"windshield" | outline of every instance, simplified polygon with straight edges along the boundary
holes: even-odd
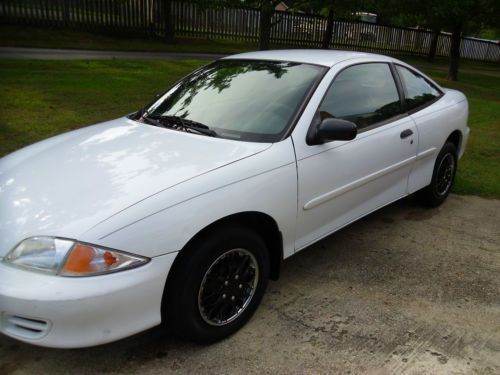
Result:
[[[284,62],[237,60],[220,60],[201,69],[178,83],[154,103],[151,107],[146,109],[147,117],[155,118],[174,117],[205,125],[211,129],[219,137],[249,141],[266,142],[277,142],[286,131],[304,98],[324,72],[325,68],[307,64]]]

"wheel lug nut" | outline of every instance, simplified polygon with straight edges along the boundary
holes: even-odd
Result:
[[[226,299],[226,294],[223,294],[222,297],[224,299]]]
[[[225,287],[226,286],[228,285],[228,281],[226,280],[224,283]]]
[[[234,301],[235,300],[235,296],[231,296],[231,300]]]
[[[235,275],[235,280],[238,280],[239,279],[239,275]]]

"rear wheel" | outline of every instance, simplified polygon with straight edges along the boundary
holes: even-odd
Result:
[[[449,194],[453,185],[457,167],[457,150],[455,145],[448,141],[443,147],[438,155],[434,168],[432,180],[428,186],[416,193],[416,196],[421,203],[430,207],[434,207],[438,206],[444,202]]]
[[[189,340],[200,343],[210,343],[221,339],[235,332],[247,322],[256,310],[266,289],[269,276],[269,259],[266,245],[260,236],[247,228],[239,227],[222,227],[197,240],[180,254],[182,258],[176,265],[166,301],[164,316],[174,333]]]

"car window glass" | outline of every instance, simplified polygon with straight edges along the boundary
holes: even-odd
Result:
[[[159,99],[148,111],[152,117],[167,116],[177,116],[184,119],[202,123],[215,130],[220,137],[250,141],[273,142],[279,140],[303,101],[305,96],[319,77],[324,73],[325,68],[302,63],[243,60],[221,60],[205,67],[182,81]]]
[[[415,109],[431,101],[440,96],[439,91],[432,86],[426,79],[414,72],[402,66],[397,66],[397,71],[400,76],[405,89],[405,98],[407,110]]]
[[[338,74],[328,91],[319,109],[322,118],[329,117],[339,118],[354,122],[360,130],[378,122],[385,120],[401,113],[401,104],[396,85],[388,64],[382,63],[359,64],[348,68]]]

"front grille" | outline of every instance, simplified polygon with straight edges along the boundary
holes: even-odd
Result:
[[[2,317],[2,330],[7,333],[16,336],[23,338],[32,340],[41,338],[47,334],[50,329],[50,323],[47,321],[35,318],[24,317],[16,315],[12,315],[4,313]]]

